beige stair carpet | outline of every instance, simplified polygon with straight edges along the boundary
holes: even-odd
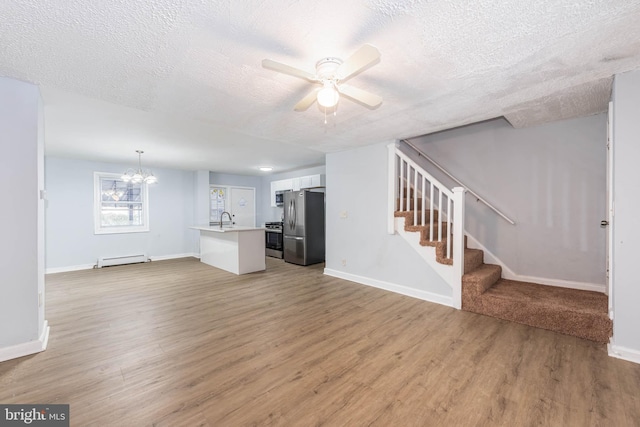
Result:
[[[465,257],[464,274],[462,280],[462,309],[468,311],[574,336],[606,344],[612,334],[612,322],[608,315],[608,297],[601,293],[549,286],[539,284],[501,279],[501,266],[483,263],[483,250],[465,248]],[[405,219],[405,231],[421,233],[420,245],[436,246],[436,261],[445,264],[452,264],[452,260],[446,256],[446,223],[437,223],[437,212],[434,212],[434,236],[437,236],[437,227],[442,227],[443,242],[430,241],[429,226],[414,225],[414,211],[397,211],[394,215]],[[425,212],[429,224],[429,211]]]

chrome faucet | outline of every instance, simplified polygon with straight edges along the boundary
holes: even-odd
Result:
[[[220,217],[220,224],[219,222],[220,228],[223,228],[223,218],[225,214],[227,214],[229,218],[229,221],[232,222],[232,218],[230,213],[226,211],[223,211]]]

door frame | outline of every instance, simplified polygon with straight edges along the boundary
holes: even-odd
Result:
[[[613,299],[614,289],[614,269],[610,267],[613,259],[613,241],[614,219],[613,163],[614,147],[613,122],[614,117],[613,102],[609,102],[607,122],[606,167],[606,215],[605,222],[606,220],[605,265],[605,273],[606,278],[605,289],[608,296],[608,304],[609,316],[613,321],[614,312],[613,307],[614,303]]]

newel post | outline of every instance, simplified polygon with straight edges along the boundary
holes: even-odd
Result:
[[[462,277],[464,273],[464,234],[465,212],[465,188],[461,187],[453,187],[453,194],[454,207],[453,214],[453,258],[454,278],[453,295],[453,302],[454,308],[461,309],[462,305],[461,295],[462,293]]]
[[[396,193],[397,185],[396,185],[398,173],[397,168],[396,154],[397,142],[395,142],[387,145],[388,151],[388,185],[387,228],[388,234],[395,234],[395,221],[394,214],[396,206]]]

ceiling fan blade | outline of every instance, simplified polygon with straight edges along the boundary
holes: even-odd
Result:
[[[380,96],[373,94],[369,92],[349,85],[342,84],[338,86],[339,92],[345,96],[366,106],[372,109],[374,109],[380,106],[382,102],[382,98]]]
[[[369,44],[365,44],[350,56],[337,70],[336,74],[340,80],[344,81],[379,61],[380,57],[380,53],[377,48]]]
[[[286,74],[296,77],[302,78],[312,82],[318,81],[315,75],[300,69],[268,59],[263,59],[262,64],[263,68],[269,69],[275,71]]]
[[[294,110],[294,111],[301,112],[306,110],[316,101],[317,97],[317,93],[320,89],[318,88],[312,91],[308,94],[300,101],[295,105]]]

